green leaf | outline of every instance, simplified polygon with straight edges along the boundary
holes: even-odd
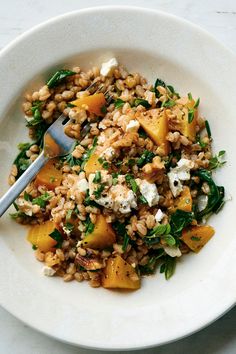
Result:
[[[154,90],[157,98],[161,97],[160,96],[160,92],[159,92],[157,87],[159,86],[166,87],[166,85],[164,81],[158,78],[157,78],[154,85]]]
[[[31,162],[29,158],[26,154],[26,153],[33,144],[27,143],[22,143],[18,145],[18,147],[20,150],[20,152],[16,157],[13,163],[14,164],[16,165],[18,172],[16,178],[17,179],[21,176],[24,171],[28,168]]]
[[[205,127],[209,138],[210,139],[212,135],[211,136],[211,131],[210,126],[208,121],[206,119],[205,123]]]
[[[188,99],[191,100],[193,99],[191,92],[189,92],[188,95]]]
[[[199,106],[200,102],[200,98],[199,97],[195,103],[193,108],[195,109]]]
[[[85,223],[84,221],[85,227],[85,235],[87,235],[93,232],[95,227],[95,224],[92,223],[90,218],[89,215],[86,219]]]
[[[95,176],[93,180],[93,183],[100,183],[101,181],[101,171],[96,171]]]
[[[138,133],[141,138],[146,139],[147,138],[147,134],[146,133],[143,129],[144,128],[139,128],[139,129]]]
[[[49,235],[49,236],[53,238],[57,243],[55,247],[57,248],[61,248],[62,246],[63,241],[64,239],[62,235],[59,231],[59,230],[55,228]]]
[[[170,108],[176,105],[176,102],[174,100],[170,99],[162,103],[162,107]]]
[[[139,265],[138,267],[141,275],[144,275],[153,274],[157,265],[157,262],[165,253],[163,249],[159,249],[155,251],[155,254],[151,255],[147,264],[142,266],[143,265]]]
[[[115,172],[113,172],[112,175],[112,185],[116,185],[118,182],[118,176],[119,174]]]
[[[138,201],[142,204],[148,204],[147,200],[146,199],[143,195],[139,195],[138,197]]]
[[[125,103],[126,102],[121,99],[119,97],[114,103],[115,108],[119,109],[119,108],[123,107],[123,106]]]
[[[179,95],[175,90],[173,86],[169,85],[166,86],[169,91],[172,95],[176,95],[178,99],[180,96]]]
[[[164,235],[163,239],[166,241],[167,245],[171,247],[175,245],[176,243],[176,242],[175,238],[171,235],[170,234],[168,235]]]
[[[141,156],[142,157],[138,158],[137,162],[137,166],[140,168],[144,166],[146,164],[152,162],[152,161],[155,156],[156,155],[152,152],[151,151],[145,150]]]
[[[66,77],[71,76],[76,74],[76,73],[70,70],[67,70],[63,69],[54,73],[49,79],[46,83],[49,88],[53,88],[57,86],[63,82]]]
[[[68,230],[70,232],[73,230],[74,226],[74,225],[69,222],[66,222],[65,226],[64,226],[66,230]]]
[[[125,232],[123,240],[122,250],[125,252],[126,252],[128,244],[129,244],[129,240],[130,240],[128,235],[127,232]]]
[[[166,280],[170,279],[170,278],[174,273],[176,265],[176,258],[174,257],[167,256],[165,262],[165,276]]]
[[[188,122],[189,124],[192,123],[192,122],[194,118],[194,111],[195,113],[194,109],[189,109],[188,112]]]
[[[102,183],[101,185],[98,186],[97,190],[93,192],[93,194],[95,197],[95,199],[99,199],[100,198],[103,191],[105,187]]]
[[[147,234],[144,238],[145,243],[150,246],[156,244],[160,242],[160,238],[166,239],[166,242],[169,242],[168,241],[173,243],[173,238],[175,243],[175,239],[170,235],[171,229],[170,225],[168,224],[163,224],[157,226]]]
[[[222,167],[222,166],[227,162],[222,160],[222,159],[226,152],[223,150],[221,151],[216,155],[212,157],[209,161],[209,169],[211,170]]]
[[[71,209],[69,210],[67,210],[66,215],[66,221],[70,220],[73,213],[73,210]]]
[[[178,209],[171,215],[170,221],[171,231],[172,236],[180,237],[183,229],[190,224],[194,218],[194,216],[192,212],[188,212]]]
[[[199,176],[201,181],[203,182],[207,182],[207,183],[209,187],[210,191],[208,194],[208,201],[207,205],[205,209],[199,212],[200,211],[195,212],[198,219],[201,219],[203,216],[208,215],[213,212],[216,213],[221,209],[224,203],[224,187],[222,186],[217,186],[213,180],[210,172],[206,170],[202,169],[200,169],[195,172],[195,176]]]
[[[142,105],[143,107],[147,108],[147,109],[151,107],[151,106],[147,100],[140,98],[136,98],[134,101],[134,106],[137,107],[138,105]]]
[[[107,107],[104,105],[103,105],[100,110],[102,114],[106,114],[107,112]]]
[[[199,237],[195,236],[191,236],[191,240],[195,241],[199,241],[202,239]]]
[[[46,204],[47,201],[51,199],[52,196],[48,193],[47,192],[38,197],[33,199],[32,202],[32,204],[36,204],[40,206],[40,208],[45,208]]]
[[[31,195],[29,195],[25,190],[24,195],[24,200],[29,201],[31,201],[31,197],[32,199]]]
[[[134,177],[129,174],[128,173],[125,177],[126,182],[131,188],[134,193],[136,193],[138,190],[138,186],[134,178]]]
[[[21,151],[26,151],[30,148],[31,144],[32,143],[19,143],[17,146],[17,148]]]

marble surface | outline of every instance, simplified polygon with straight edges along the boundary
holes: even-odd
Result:
[[[187,0],[119,0],[112,1],[106,0],[88,0],[85,2],[81,0],[52,0],[48,1],[30,0],[0,0],[0,49],[22,33],[33,26],[54,16],[67,12],[86,7],[105,5],[132,5],[153,8],[168,12],[179,16],[191,21],[207,30],[233,51],[236,52],[236,0],[207,0],[203,1]],[[0,354],[62,354],[66,353],[71,354],[84,354],[103,353],[100,351],[96,351],[81,349],[59,342],[33,330],[22,323],[9,314],[4,309],[0,308]],[[174,343],[151,349],[138,352],[150,354],[156,353],[161,354],[196,354],[200,353],[207,354],[236,354],[236,308],[234,308],[223,317],[205,329],[191,336]],[[220,72],[215,75],[221,75]]]

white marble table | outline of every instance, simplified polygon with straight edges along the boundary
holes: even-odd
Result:
[[[121,4],[141,6],[159,9],[179,16],[191,21],[201,26],[212,34],[232,50],[236,52],[236,0],[207,0],[203,1],[189,0],[109,0],[87,0],[86,2],[81,0],[53,0],[47,1],[41,0],[0,0],[0,49],[20,34],[33,26],[54,16],[84,7],[89,7],[102,5]],[[72,354],[83,354],[102,353],[100,352],[76,348],[59,342],[43,335],[27,327],[5,311],[6,310],[0,308],[0,354]],[[222,318],[207,328],[189,337],[174,343],[157,348],[138,352],[150,354],[154,353],[165,354],[236,354],[236,307]]]

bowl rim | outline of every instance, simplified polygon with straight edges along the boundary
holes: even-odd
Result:
[[[105,11],[107,12],[116,10],[144,13],[148,15],[152,14],[156,14],[181,24],[185,24],[206,37],[217,46],[228,53],[236,62],[236,54],[224,44],[214,37],[211,33],[190,21],[170,13],[156,9],[153,9],[140,6],[120,5],[109,5],[105,6],[99,6],[89,7],[64,13],[48,19],[32,27],[21,34],[11,41],[0,50],[0,62],[14,47],[33,35],[36,32],[41,30],[45,27],[51,25],[71,16],[95,13],[101,11]],[[90,345],[74,343],[66,340],[66,339],[57,337],[49,333],[42,328],[40,328],[33,324],[27,322],[14,311],[8,307],[8,304],[1,304],[2,307],[22,322],[41,333],[65,343],[78,346],[82,348],[104,350],[104,351],[131,350],[146,349],[171,343],[191,335],[210,325],[229,311],[236,305],[236,296],[235,300],[231,301],[227,304],[225,304],[223,311],[216,312],[214,316],[209,320],[205,319],[205,323],[198,324],[194,330],[187,331],[183,335],[174,337],[169,340],[167,340],[157,343],[151,343],[147,345],[127,347],[116,347],[116,348],[104,346],[95,347]]]

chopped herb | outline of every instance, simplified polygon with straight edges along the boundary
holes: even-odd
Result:
[[[126,182],[131,188],[134,193],[136,193],[138,189],[138,186],[134,178],[129,174],[128,173],[125,177]]]
[[[71,218],[73,212],[72,208],[71,210],[67,210],[66,215],[66,221],[69,221]]]
[[[134,101],[134,106],[137,107],[138,105],[142,105],[143,107],[147,108],[147,109],[151,107],[151,106],[147,100],[140,98],[136,98]]]
[[[199,237],[195,236],[191,236],[191,240],[195,241],[199,241],[202,239]]]
[[[28,123],[31,127],[32,126],[39,124],[42,120],[42,118],[41,111],[43,102],[38,100],[37,100],[33,102],[31,110],[33,114],[33,118],[28,121]]]
[[[67,103],[67,107],[72,108],[77,106],[71,103]]]
[[[31,218],[23,212],[18,210],[18,211],[14,213],[12,213],[8,214],[12,217],[11,218],[15,219],[20,218]]]
[[[206,119],[205,124],[205,126],[209,139],[211,138],[211,131],[210,126],[208,121]]]
[[[195,113],[194,109],[189,109],[188,112],[188,122],[189,124],[192,123],[192,122],[194,118],[194,113]]]
[[[81,167],[81,169],[83,169],[86,163],[89,159],[93,153],[96,147],[97,143],[98,137],[95,137],[93,141],[92,147],[85,152],[80,160],[80,163],[79,163]]]
[[[123,106],[125,103],[126,102],[121,99],[119,97],[114,103],[115,108],[119,109],[119,108],[123,107]]]
[[[106,161],[104,163],[103,161],[102,167],[107,170],[109,169],[110,165],[110,163]]]
[[[66,222],[65,226],[64,226],[67,231],[70,232],[73,230],[74,226],[74,225],[69,222]]]
[[[20,151],[24,151],[29,149],[31,145],[30,143],[19,143],[17,146],[17,147]]]
[[[31,201],[31,197],[32,198],[25,190],[24,195],[24,200],[29,201]]]
[[[209,169],[211,170],[222,167],[226,162],[227,161],[222,161],[223,158],[225,154],[225,151],[223,150],[221,151],[216,155],[209,160]]]
[[[162,103],[162,107],[170,108],[176,105],[176,102],[174,100],[170,99]]]
[[[134,166],[136,162],[135,163],[135,159],[129,159],[127,163],[127,166],[132,167]]]
[[[92,223],[90,218],[89,215],[86,219],[85,224],[85,234],[87,235],[93,232],[94,228],[95,228],[95,224]]]
[[[145,150],[141,156],[137,161],[137,166],[141,168],[142,167],[147,163],[153,162],[152,161],[155,156],[156,155],[152,152],[147,150]]]
[[[56,179],[55,178],[54,176],[51,176],[49,180],[51,182],[49,183],[54,183]]]
[[[144,139],[148,138],[147,137],[147,135],[143,128],[140,128],[138,132],[140,137]]]
[[[146,199],[143,195],[139,195],[138,197],[138,201],[142,204],[148,204],[147,200]]]
[[[194,217],[193,213],[192,212],[188,212],[178,209],[171,215],[170,221],[171,231],[172,235],[176,237],[180,237],[182,233],[182,230],[191,223]]]
[[[158,90],[158,86],[166,87],[166,85],[164,81],[158,78],[157,78],[154,85],[154,90],[157,98],[161,97],[160,96],[160,92]]]
[[[100,183],[101,181],[101,172],[100,171],[96,171],[94,179],[93,178],[93,183]]]
[[[193,100],[193,98],[191,92],[188,93],[188,98],[189,100]]]
[[[172,95],[176,95],[178,99],[180,96],[179,95],[175,90],[173,86],[169,85],[166,86],[169,91]]]
[[[127,233],[128,232],[125,232],[123,240],[122,250],[125,252],[129,243],[129,237]]]
[[[103,191],[105,187],[102,183],[100,186],[98,186],[97,190],[93,193],[95,197],[95,199],[99,199],[100,198]]]
[[[57,86],[63,82],[66,77],[71,76],[76,74],[76,73],[70,70],[68,70],[62,69],[53,74],[46,83],[48,87],[49,88],[53,88]]]
[[[118,182],[118,176],[119,174],[114,172],[113,174],[112,172],[112,185],[116,185]]]
[[[168,242],[173,243],[173,239],[174,239],[174,243],[173,246],[175,244],[175,240],[173,236],[170,235],[171,229],[170,225],[168,224],[164,225],[159,225],[157,226],[151,231],[146,235],[144,239],[146,244],[150,246],[156,244],[160,242],[160,238],[163,238],[169,244]]]
[[[160,273],[164,273],[166,268],[166,264],[164,263],[163,263],[160,268]]]
[[[38,247],[37,246],[33,244],[32,247],[33,250],[37,250]]]
[[[207,145],[207,143],[204,143],[201,139],[200,135],[198,134],[197,133],[196,140],[198,144],[199,144],[201,148],[205,148]]]
[[[102,114],[106,114],[107,112],[107,107],[104,105],[103,105],[100,110]]]
[[[51,195],[50,194],[46,192],[47,193],[45,193],[38,197],[33,199],[32,202],[32,204],[36,204],[40,206],[40,208],[45,208],[46,204],[47,201],[51,199]]]
[[[57,248],[61,248],[62,247],[62,243],[64,239],[62,235],[59,231],[59,230],[55,228],[54,231],[49,234],[50,238],[51,236],[56,242],[57,240],[57,243],[55,247]]]
[[[21,176],[24,171],[28,168],[31,162],[26,153],[33,144],[27,143],[22,143],[18,145],[20,152],[15,159],[13,163],[14,164],[16,165],[18,172],[16,178],[17,179]]]
[[[200,98],[199,97],[195,103],[193,108],[195,109],[198,108],[200,102]]]

